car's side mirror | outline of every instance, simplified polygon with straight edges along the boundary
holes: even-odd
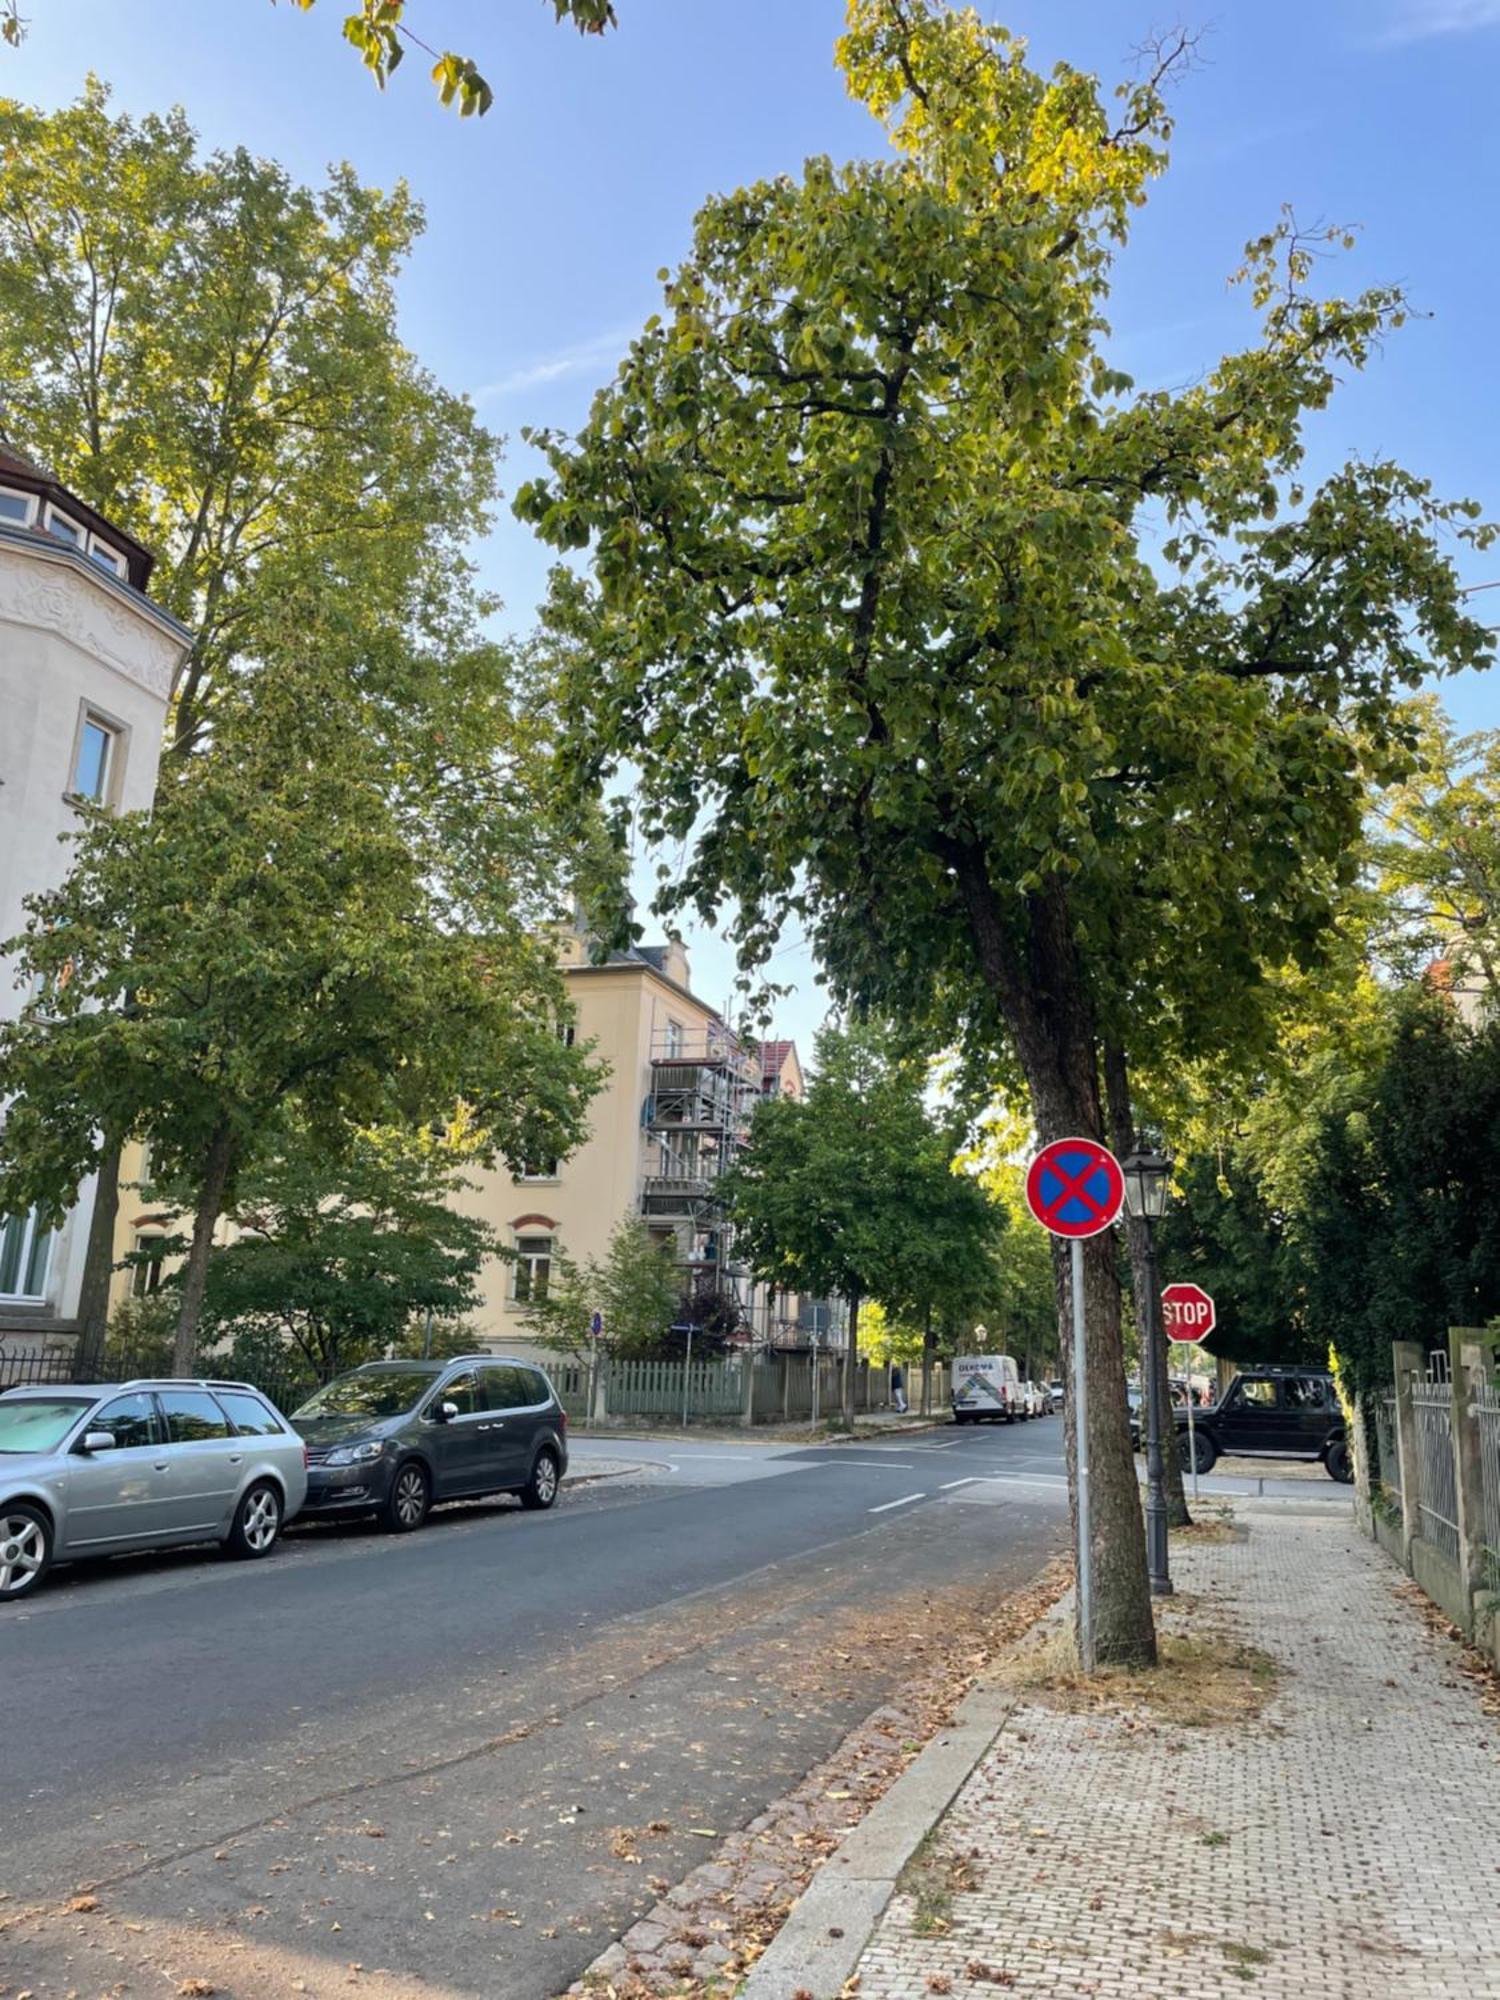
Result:
[[[432,1409],[431,1414],[434,1420],[443,1423],[449,1422],[460,1414],[458,1406],[450,1400],[443,1400],[435,1405]]]
[[[81,1450],[86,1454],[109,1450],[116,1447],[116,1438],[112,1432],[104,1430],[87,1431],[81,1441]]]

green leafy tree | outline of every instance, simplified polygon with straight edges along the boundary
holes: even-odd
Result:
[[[1378,800],[1379,823],[1370,854],[1376,894],[1384,904],[1383,945],[1402,972],[1421,973],[1432,958],[1446,961],[1446,983],[1472,991],[1483,1006],[1493,1008],[1500,991],[1500,730],[1459,733],[1434,697],[1412,704],[1420,726],[1417,769]]]
[[[627,1215],[613,1229],[604,1258],[576,1261],[563,1254],[554,1254],[546,1291],[529,1299],[524,1316],[529,1332],[555,1352],[581,1360],[597,1352],[633,1358],[658,1356],[668,1350],[668,1330],[677,1316],[682,1286],[669,1246],[660,1245],[639,1219]],[[602,1329],[596,1343],[592,1330],[593,1314],[601,1314]]]
[[[401,342],[395,282],[424,222],[405,187],[383,195],[339,167],[320,191],[298,186],[282,168],[240,149],[201,156],[186,116],[111,116],[107,88],[92,80],[78,103],[48,114],[0,99],[0,430],[158,556],[151,593],[195,634],[175,690],[173,747],[200,745],[217,701],[257,660],[286,600],[316,582],[372,640],[393,628],[445,652],[467,642],[477,607],[467,545],[487,527],[499,451],[464,399],[444,391]]]
[[[195,635],[175,685],[161,783],[165,794],[184,761],[213,747],[215,716],[280,648],[287,604],[317,596],[316,620],[347,635],[352,679],[387,726],[407,725],[410,754],[430,766],[492,725],[505,673],[473,637],[479,598],[466,551],[495,493],[497,448],[464,401],[439,387],[399,340],[394,283],[423,222],[405,189],[381,195],[339,168],[320,192],[297,186],[282,169],[241,149],[202,157],[185,116],[112,116],[105,87],[92,80],[78,103],[49,114],[0,100],[0,430],[157,554],[152,594]],[[86,1347],[102,1340],[117,1203],[121,1133],[105,1128],[80,1307]],[[455,816],[466,842],[484,839],[484,814]]]
[[[843,1375],[843,1419],[852,1427],[861,1304],[872,1299],[897,1318],[922,1320],[929,1310],[953,1313],[987,1295],[994,1278],[993,1250],[1004,1220],[972,1179],[954,1172],[955,1139],[929,1112],[924,1101],[926,1066],[899,1051],[882,1031],[868,1026],[845,1032],[827,1028],[817,1037],[813,1079],[801,1098],[775,1098],[757,1106],[746,1151],[722,1186],[736,1232],[736,1249],[765,1283],[818,1296],[841,1294],[849,1303],[849,1333]]]
[[[1392,1341],[1411,1340],[1426,1348],[1444,1345],[1449,1325],[1484,1325],[1500,1311],[1500,1076],[1500,1023],[1470,1028],[1448,1001],[1417,990],[1393,1001],[1393,1032],[1383,1052],[1355,1079],[1340,1110],[1324,1114],[1296,1220],[1294,1240],[1309,1329],[1339,1353],[1342,1374],[1359,1390],[1390,1382]]]
[[[443,834],[447,810],[424,811],[424,791],[401,760],[402,738],[384,746],[349,693],[349,660],[330,636],[305,637],[295,671],[286,655],[236,708],[219,711],[213,755],[190,760],[151,815],[94,815],[78,841],[75,867],[62,887],[30,899],[28,929],[14,941],[21,979],[40,981],[43,994],[0,1032],[0,1067],[12,1098],[0,1136],[0,1211],[37,1204],[56,1219],[99,1158],[104,1134],[149,1140],[155,1177],[191,1192],[192,1239],[181,1282],[176,1367],[188,1373],[194,1357],[214,1226],[247,1169],[295,1127],[334,1170],[367,1127],[445,1121],[463,1100],[484,1136],[483,1159],[564,1155],[578,1142],[598,1071],[554,1031],[567,1006],[546,939],[527,918],[532,869],[525,846],[480,884],[452,874]]]
[[[731,901],[742,960],[762,963],[789,917],[808,933],[838,995],[869,1000],[1025,1080],[1039,1136],[1104,1135],[1098,1044],[1173,1045],[1182,1057],[1240,1037],[1262,969],[1317,951],[1360,827],[1363,756],[1394,772],[1410,738],[1394,697],[1430,673],[1487,661],[1491,639],[1465,611],[1441,537],[1489,534],[1395,463],[1349,463],[1309,493],[1299,484],[1306,421],[1406,312],[1396,289],[1322,300],[1311,291],[1315,248],[1288,223],[1251,247],[1245,274],[1262,337],[1184,390],[1138,393],[1101,350],[1109,267],[1166,156],[1166,84],[1184,45],[1168,43],[1111,116],[1093,79],[1063,64],[1042,76],[1008,34],[932,0],[853,0],[840,57],[852,91],[882,123],[894,155],[762,182],[706,203],[688,256],[578,437],[542,436],[550,470],[519,493],[516,510],[562,551],[589,551],[589,574],[556,570],[547,615],[561,658],[559,695],[578,781],[592,786],[628,761],[639,774],[644,828],[690,850],[659,904],[712,914]],[[1098,1657],[1130,1663],[1155,1654],[1137,1489],[1125,1418],[1119,1282],[1112,1243],[1085,1250]]]
[[[293,1144],[244,1171],[228,1214],[239,1233],[229,1245],[214,1249],[209,1258],[203,1321],[205,1344],[268,1334],[273,1351],[293,1349],[320,1382],[397,1347],[432,1318],[439,1336],[480,1304],[479,1272],[500,1247],[490,1226],[455,1205],[465,1188],[455,1148],[430,1133],[359,1133],[342,1160],[332,1164],[323,1149]]]

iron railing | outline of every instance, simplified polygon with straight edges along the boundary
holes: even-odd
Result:
[[[1483,1503],[1483,1553],[1487,1587],[1500,1592],[1500,1385],[1488,1372],[1477,1385],[1473,1405],[1478,1435]]]
[[[1375,1399],[1374,1413],[1379,1482],[1390,1495],[1399,1498],[1401,1494],[1401,1478],[1397,1431],[1397,1398],[1393,1390]]]
[[[1417,1450],[1417,1516],[1423,1537],[1456,1566],[1460,1559],[1457,1492],[1453,1428],[1453,1385],[1448,1377],[1446,1355],[1435,1354],[1424,1374],[1411,1380],[1411,1402]]]

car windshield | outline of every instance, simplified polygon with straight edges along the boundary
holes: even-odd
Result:
[[[13,1400],[0,1398],[0,1453],[50,1452],[56,1450],[83,1411],[90,1407],[90,1398],[39,1396]]]
[[[322,1418],[364,1418],[374,1420],[397,1416],[411,1409],[436,1378],[430,1371],[381,1371],[351,1373],[326,1385],[293,1413],[293,1422]]]

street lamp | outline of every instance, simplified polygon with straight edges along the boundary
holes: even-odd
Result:
[[[1172,1594],[1168,1557],[1168,1530],[1161,1431],[1156,1316],[1160,1310],[1159,1285],[1156,1269],[1153,1224],[1165,1214],[1173,1162],[1160,1153],[1137,1150],[1121,1163],[1126,1209],[1131,1218],[1143,1222],[1143,1260],[1146,1296],[1138,1302],[1144,1359],[1144,1385],[1147,1480],[1145,1516],[1149,1583],[1152,1595]]]
[[[1125,1203],[1129,1214],[1151,1221],[1159,1220],[1165,1214],[1173,1162],[1162,1154],[1146,1151],[1136,1151],[1121,1164],[1125,1187]]]

